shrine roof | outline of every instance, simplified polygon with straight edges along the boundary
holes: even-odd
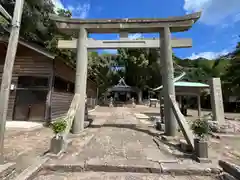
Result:
[[[190,87],[203,88],[207,88],[210,86],[207,84],[196,82],[192,82],[178,81],[179,82],[175,82],[174,85],[174,86],[181,87]]]

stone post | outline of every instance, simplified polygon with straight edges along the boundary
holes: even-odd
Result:
[[[142,104],[142,92],[143,91],[139,90],[138,95],[138,103],[141,104]]]
[[[224,124],[225,120],[224,110],[223,101],[222,93],[221,82],[220,78],[212,78],[210,81],[211,100],[212,111],[213,115],[213,120],[218,122],[220,124]]]
[[[80,102],[79,107],[76,113],[75,120],[74,118],[73,126],[72,130],[73,134],[78,134],[84,129],[85,109],[85,103],[86,89],[87,75],[88,57],[86,43],[87,37],[87,33],[86,29],[82,28],[80,28],[79,33],[77,45],[77,51],[76,70],[75,90],[75,93],[80,94]]]
[[[134,97],[132,97],[131,101],[132,99],[132,107],[135,108],[136,106]]]
[[[109,103],[109,107],[113,107],[113,98],[111,96]]]
[[[160,33],[161,51],[161,60],[162,70],[164,74],[163,79],[164,102],[164,106],[165,126],[165,134],[168,136],[175,136],[177,132],[177,123],[172,109],[171,104],[169,97],[169,95],[172,95],[172,97],[175,97],[174,77],[174,73],[172,55],[171,36],[170,28],[169,27],[165,27]]]
[[[201,118],[201,96],[199,95],[197,96],[198,108],[198,117]]]

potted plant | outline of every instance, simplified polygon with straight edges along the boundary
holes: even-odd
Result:
[[[51,153],[57,154],[63,150],[65,143],[64,141],[63,134],[67,127],[67,122],[64,120],[62,119],[58,119],[60,120],[57,120],[52,123],[51,124],[51,128],[53,131],[55,135],[52,139],[51,141],[50,150]]]
[[[194,120],[191,126],[191,128],[194,134],[195,134],[194,143],[195,154],[197,158],[208,158],[208,145],[207,138],[210,131],[210,129],[208,121],[205,119],[198,119]]]

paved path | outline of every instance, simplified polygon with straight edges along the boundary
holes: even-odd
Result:
[[[112,114],[108,121],[106,122],[97,135],[83,150],[76,158],[80,161],[88,161],[96,164],[101,163],[107,162],[111,164],[114,164],[118,162],[122,163],[126,163],[134,165],[134,161],[142,162],[146,164],[153,165],[153,162],[149,159],[156,160],[169,160],[174,158],[160,152],[153,140],[151,134],[150,136],[146,130],[146,132],[142,131],[145,129],[139,127],[140,123],[135,117],[130,113],[128,108],[117,108]]]
[[[177,158],[159,149],[153,140],[153,132],[149,130],[148,125],[143,123],[135,118],[131,109],[122,107],[120,108],[116,108],[108,109],[108,114],[111,109],[111,114],[105,118],[107,119],[103,126],[98,131],[88,144],[82,148],[78,152],[61,159],[49,161],[49,164],[67,164],[69,165],[83,164],[90,169],[87,170],[96,172],[70,172],[44,171],[38,175],[38,177],[34,180],[47,179],[52,180],[59,179],[57,180],[66,179],[140,179],[160,179],[158,180],[167,179],[171,180],[174,179],[186,179],[191,180],[204,179],[209,180],[214,178],[210,177],[184,176],[177,177],[166,175],[159,175],[159,161],[161,162],[172,163],[177,161]],[[142,172],[145,174],[132,173],[134,172]],[[92,129],[100,127],[93,126]]]

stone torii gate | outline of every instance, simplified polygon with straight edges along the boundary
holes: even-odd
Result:
[[[165,134],[169,136],[175,136],[177,128],[177,124],[171,107],[171,103],[169,99],[169,95],[175,96],[173,69],[172,56],[172,48],[176,48],[191,47],[192,45],[191,39],[171,39],[171,32],[179,32],[186,31],[200,18],[201,12],[195,13],[180,17],[159,18],[141,19],[81,19],[65,18],[56,16],[51,18],[56,22],[58,29],[65,33],[73,35],[78,39],[76,40],[58,40],[58,48],[71,49],[77,49],[76,72],[75,89],[75,93],[80,94],[81,98],[78,111],[77,111],[73,125],[73,133],[80,133],[84,128],[84,120],[85,98],[86,89],[87,69],[88,60],[87,49],[107,49],[130,48],[160,48],[161,56],[161,62],[163,74],[164,98],[164,105],[165,107],[164,112],[166,121],[165,122]],[[88,33],[120,33],[120,40],[94,40],[88,38]],[[132,40],[128,39],[128,33],[160,33],[160,39],[144,39]]]

